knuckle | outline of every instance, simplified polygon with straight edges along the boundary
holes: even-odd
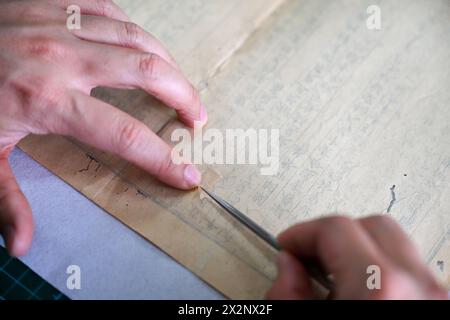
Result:
[[[35,57],[38,57],[53,61],[55,59],[64,59],[68,55],[69,51],[63,43],[59,41],[49,37],[37,37],[39,38],[30,39],[27,43],[27,50],[29,54]]]
[[[338,215],[336,216],[328,217],[324,219],[324,225],[326,229],[332,228],[335,229],[345,229],[350,227],[354,224],[354,220],[351,218],[346,216]]]
[[[387,215],[379,214],[376,214],[366,217],[367,220],[375,221],[380,222],[386,222],[393,221],[393,219]]]
[[[113,146],[119,154],[126,154],[135,149],[139,146],[142,141],[143,135],[145,131],[145,126],[138,121],[133,119],[128,119],[120,121],[118,127],[116,138]]]
[[[138,67],[140,72],[146,80],[154,80],[158,77],[159,71],[158,72],[161,62],[161,58],[157,55],[153,53],[149,53],[147,54],[142,54],[139,59],[139,65]]]
[[[331,216],[323,219],[321,227],[318,232],[318,246],[320,251],[324,252],[328,252],[328,255],[337,257],[341,254],[336,251],[336,245],[338,238],[344,235],[347,235],[349,230],[354,227],[354,222],[351,218],[344,216]]]
[[[374,219],[380,223],[385,224],[391,226],[396,225],[396,224],[395,220],[391,217],[387,215],[376,215],[375,217],[374,215]]]
[[[174,163],[173,165],[171,154],[170,152],[164,155],[161,161],[158,165],[156,169],[156,175],[159,176],[163,176],[165,175],[172,170]]]
[[[113,5],[114,7],[112,0],[95,0],[95,4],[98,11],[101,15],[106,16],[111,16],[114,10]]]
[[[373,228],[378,227],[388,228],[385,230],[394,230],[398,229],[398,227],[397,223],[394,219],[387,215],[374,215],[362,219],[367,226],[368,226]]]
[[[143,30],[136,24],[132,22],[124,22],[123,27],[122,35],[120,40],[123,45],[128,46],[133,46],[137,45],[140,41]]]

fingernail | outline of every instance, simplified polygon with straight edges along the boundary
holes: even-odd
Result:
[[[189,165],[185,168],[184,175],[185,180],[189,186],[193,187],[198,186],[201,182],[201,174],[198,170],[194,165]]]
[[[204,104],[202,104],[200,110],[200,122],[201,120],[202,124],[205,124],[207,121],[207,112]]]

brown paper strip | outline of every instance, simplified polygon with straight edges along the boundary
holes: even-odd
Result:
[[[100,162],[91,155],[87,154],[79,147],[65,138],[54,136],[29,136],[20,143],[20,148],[29,154],[40,163],[53,171],[57,175],[126,225],[153,243],[204,280],[227,296],[234,299],[261,299],[271,284],[269,279],[202,234],[150,199],[145,193],[121,178],[110,168]],[[209,170],[206,176],[211,178],[210,182],[214,183],[217,176],[213,171]],[[39,151],[34,147],[39,145]]]

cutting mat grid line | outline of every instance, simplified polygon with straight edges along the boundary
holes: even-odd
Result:
[[[47,282],[22,262],[19,259],[9,256],[5,248],[0,246],[0,300],[66,300],[70,299]]]

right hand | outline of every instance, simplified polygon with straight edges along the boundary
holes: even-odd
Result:
[[[426,266],[421,260],[416,249],[397,223],[387,216],[373,216],[355,220],[339,216],[320,219],[293,226],[279,236],[279,241],[284,250],[277,256],[279,275],[268,294],[268,299],[310,299],[317,298],[314,294],[310,280],[304,266],[301,261],[305,259],[318,259],[325,270],[333,276],[335,284],[335,290],[330,293],[330,298],[343,299],[447,299],[447,292],[440,287]],[[380,271],[380,289],[369,289],[367,283],[368,275],[367,268],[372,265],[378,266]]]
[[[158,40],[138,26],[130,22],[126,14],[110,0],[13,0],[0,2],[0,231],[5,239],[10,254],[18,256],[25,253],[30,245],[33,231],[33,222],[30,208],[16,181],[8,162],[9,153],[19,141],[29,134],[56,134],[74,137],[84,143],[118,155],[144,169],[169,185],[182,189],[188,189],[199,185],[201,177],[197,169],[191,164],[175,165],[172,160],[170,147],[145,125],[124,112],[90,96],[91,90],[98,86],[118,88],[134,88],[143,89],[177,111],[179,117],[187,126],[193,126],[195,121],[205,124],[207,116],[197,91],[181,72],[174,60]],[[69,4],[79,6],[81,10],[81,29],[69,30],[66,25],[68,16],[66,11]]]

